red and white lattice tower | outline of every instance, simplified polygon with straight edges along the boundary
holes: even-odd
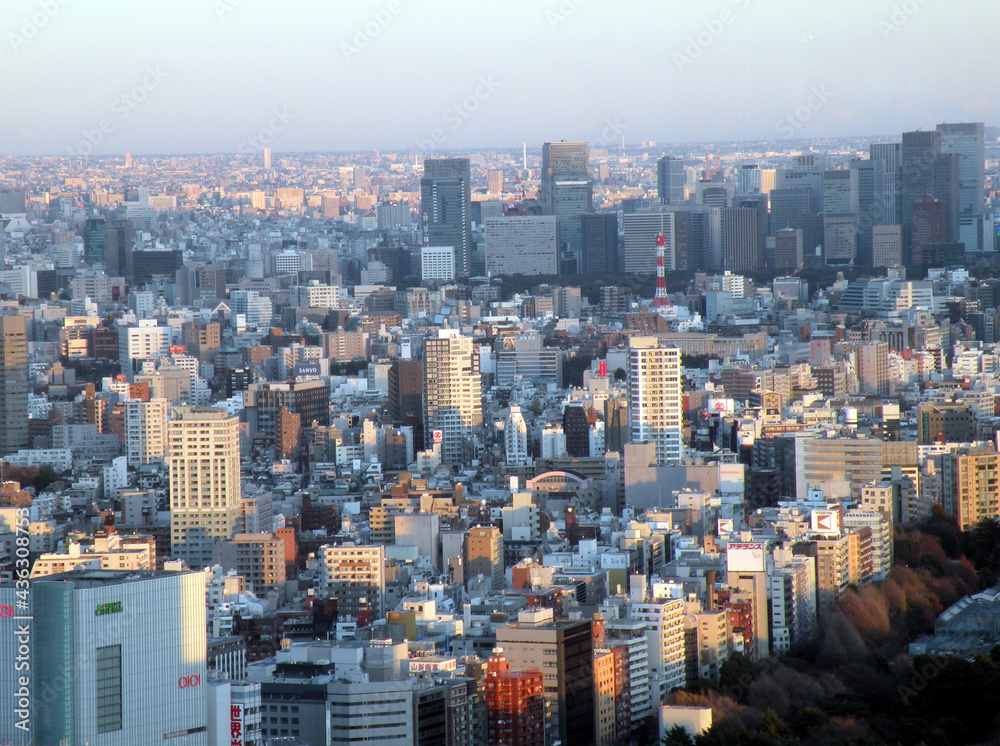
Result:
[[[426,210],[422,214],[423,247],[429,247],[429,241],[428,216]]]
[[[656,288],[653,303],[654,307],[661,308],[668,304],[665,281],[665,243],[664,236],[661,234],[657,236],[656,251]]]

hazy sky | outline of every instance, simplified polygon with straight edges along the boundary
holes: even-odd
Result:
[[[1000,6],[995,0],[721,0],[375,0],[4,0],[0,26],[0,154],[248,152],[268,143],[274,152],[508,147],[559,139],[637,143],[891,134],[952,120],[1000,123],[996,43]]]

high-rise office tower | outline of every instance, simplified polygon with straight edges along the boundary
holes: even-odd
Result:
[[[881,225],[872,227],[872,267],[892,267],[901,266],[902,260],[902,225]]]
[[[31,590],[33,611],[31,675],[34,694],[34,744],[136,744],[162,741],[193,746],[207,746],[207,693],[205,599],[205,574],[198,572],[181,572],[82,570],[33,580]]]
[[[856,264],[857,259],[857,239],[856,214],[852,213],[841,214],[831,213],[823,216],[824,235],[823,242],[824,257],[826,264],[835,266]]]
[[[684,205],[668,208],[674,217],[672,238],[673,270],[698,272],[707,270],[709,261],[709,209],[699,205]],[[764,199],[764,209],[766,218],[766,198]]]
[[[769,200],[767,195],[759,194],[751,194],[736,197],[733,202],[733,208],[752,209],[756,211],[756,252],[758,265],[766,265],[766,245],[768,218],[768,206]]]
[[[770,206],[769,225],[769,235],[776,235],[777,231],[788,228],[793,223],[801,219],[814,214],[812,191],[808,187],[799,186],[786,188],[774,188],[769,195]]]
[[[657,192],[660,204],[680,204],[684,202],[684,195],[685,173],[682,158],[664,155],[657,162]]]
[[[758,164],[743,164],[737,173],[737,196],[760,194],[762,193],[761,187],[762,183],[761,174],[761,170]]]
[[[216,541],[232,539],[238,530],[241,511],[241,493],[238,419],[217,409],[174,408],[168,428],[169,477],[171,512],[171,550],[174,557],[185,559],[190,567],[199,568],[211,564],[213,546]]]
[[[559,246],[560,226],[558,217],[533,215],[517,215],[486,218],[483,232],[486,272],[491,276],[509,274],[538,275],[555,275],[559,270]]]
[[[790,272],[796,270],[803,262],[803,233],[801,229],[784,228],[775,233],[775,258],[774,269],[779,272]]]
[[[582,273],[607,273],[616,272],[618,268],[618,213],[603,213],[581,215],[582,255]]]
[[[943,154],[956,156],[958,160],[958,240],[964,243],[967,251],[980,251],[984,249],[983,219],[985,210],[984,175],[984,123],[939,123],[936,129],[940,136],[940,147]]]
[[[857,174],[857,199],[858,263],[865,266],[871,266],[872,256],[872,231],[876,205],[875,201],[876,193],[876,185],[880,180],[881,170],[884,164],[880,161],[868,159],[852,159],[849,168]]]
[[[3,337],[0,341],[0,419],[5,425],[0,431],[0,455],[4,455],[29,446],[28,422],[28,373],[25,317],[18,315],[1,315],[0,320],[0,333]]]
[[[104,262],[106,241],[107,221],[103,218],[90,218],[85,221],[83,231],[84,253],[84,259],[87,265],[100,264]]]
[[[948,204],[929,196],[911,205],[910,240],[910,251],[911,263],[918,266],[927,262],[930,258],[925,255],[925,247],[930,244],[940,244],[948,241]]]
[[[859,201],[859,186],[858,171],[852,168],[827,171],[823,172],[822,181],[822,212],[827,213],[857,213]]]
[[[125,402],[125,419],[126,451],[128,464],[133,467],[151,463],[163,463],[167,455],[168,449],[167,429],[169,400],[161,398],[155,398],[148,401],[130,400]]]
[[[458,330],[441,329],[437,337],[425,339],[423,377],[424,399],[424,434],[426,447],[430,448],[437,444],[441,446],[441,457],[445,463],[458,464],[463,462],[465,439],[472,429],[481,425],[483,416],[481,379],[478,352],[471,338],[462,336]]]
[[[758,269],[763,258],[760,253],[758,224],[759,218],[759,210],[749,207],[721,208],[721,230],[723,269],[737,273],[752,272]]]
[[[901,224],[901,143],[878,143],[869,145],[869,159],[881,164],[875,175],[873,203],[868,222],[872,225],[892,225]]]
[[[674,268],[672,247],[673,243],[673,235],[674,213],[668,212],[628,214],[623,216],[623,256],[625,272],[655,272],[657,259],[657,237],[663,234],[665,243],[665,267],[668,271]]]
[[[428,239],[430,247],[453,247],[455,254],[455,269],[457,275],[468,275],[470,268],[472,244],[471,229],[471,168],[469,158],[443,158],[439,159],[428,159],[424,161],[424,175],[421,181],[421,214],[427,214]]]
[[[504,184],[503,171],[498,169],[494,169],[487,172],[487,177],[488,193],[492,195],[499,195],[503,193],[504,189]]]
[[[682,432],[683,428],[681,375],[681,353],[678,348],[662,346],[656,337],[632,337],[629,341],[629,420],[631,424],[631,441],[636,442],[650,442],[654,444],[657,463],[663,465],[677,463],[683,458]]]
[[[271,169],[271,149],[267,147],[263,147],[263,168],[267,170]]]
[[[910,224],[913,204],[921,201],[928,195],[947,204],[949,240],[957,240],[959,223],[959,155],[943,154],[941,147],[941,132],[935,131],[904,132],[902,137],[901,160],[902,189],[901,222],[904,227],[904,239],[908,249],[910,244]]]
[[[540,200],[543,215],[554,215],[558,217],[560,249],[560,272],[564,274],[579,273],[582,263],[582,241],[580,216],[593,211],[592,186],[589,164],[589,149],[586,142],[561,142],[543,143]]]
[[[108,229],[105,235],[104,258],[105,273],[110,277],[124,277],[128,283],[132,283],[134,272],[133,261],[135,234],[134,228],[131,222],[127,220],[115,220],[112,227]]]
[[[471,579],[481,575],[490,580],[492,590],[501,590],[504,586],[503,534],[496,526],[478,526],[469,529],[466,541],[466,566],[465,571],[467,579]]]

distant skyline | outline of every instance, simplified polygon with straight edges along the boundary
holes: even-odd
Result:
[[[110,0],[7,0],[0,26],[0,65],[5,73],[0,95],[0,155],[88,155],[258,152],[265,144],[277,152],[415,151],[431,154],[455,149],[537,147],[550,140],[587,140],[593,148],[654,140],[657,144],[880,136],[958,120],[1000,124],[1000,102],[990,97],[998,76],[992,58],[1000,5],[984,0],[951,3],[917,0],[813,4],[783,0],[728,0],[696,3],[679,0],[514,0],[504,3],[396,0],[346,3],[317,0],[175,0],[161,5]]]

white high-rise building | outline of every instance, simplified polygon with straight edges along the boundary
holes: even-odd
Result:
[[[464,441],[470,431],[482,424],[483,410],[479,355],[471,338],[462,336],[458,330],[441,329],[436,337],[425,339],[423,372],[424,392],[424,417],[425,447],[432,448],[438,443],[441,448],[441,458],[445,463],[462,463]]]
[[[519,405],[512,405],[507,419],[505,423],[504,438],[506,463],[510,466],[527,466],[530,462],[528,450],[527,427]]]
[[[629,341],[629,417],[631,425],[631,438],[633,442],[654,442],[657,464],[664,465],[679,462],[683,456],[682,430],[683,426],[681,372],[681,351],[676,347],[661,346],[656,337],[632,337]]]
[[[110,745],[167,742],[181,746],[207,746],[207,695],[205,600],[205,574],[182,572],[84,570],[32,580],[31,593],[34,614],[31,637],[32,714],[33,743]]]
[[[686,678],[685,667],[684,619],[685,602],[681,599],[668,599],[663,601],[630,604],[628,615],[630,620],[644,623],[646,630],[650,671],[652,675],[651,687],[654,701],[658,701],[674,688],[684,686]]]
[[[169,400],[161,398],[155,398],[148,401],[131,400],[125,402],[126,451],[128,464],[133,467],[154,462],[164,462],[167,455],[167,420]]]
[[[817,619],[817,607],[815,557],[793,555],[787,550],[775,550],[774,555],[774,572],[768,579],[770,586],[771,655],[786,655],[795,646],[810,640],[816,631]]]
[[[197,409],[183,407],[174,409],[168,427],[168,445],[171,511],[171,543],[173,556],[185,559],[193,569],[211,564],[213,546],[218,540],[231,540],[239,529],[241,510],[241,493],[238,419],[216,409]]]

